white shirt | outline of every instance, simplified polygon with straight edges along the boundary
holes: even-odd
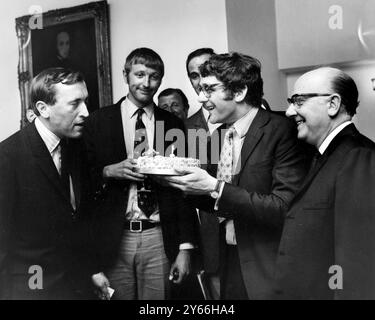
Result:
[[[35,125],[38,132],[45,144],[52,158],[56,168],[59,173],[60,175],[61,173],[61,151],[60,140],[62,140],[58,137],[45,126],[39,119],[40,118],[36,118],[35,121]]]
[[[61,175],[61,148],[60,143],[61,139],[52,132],[37,118],[35,120],[35,125],[38,132],[46,146],[51,156],[59,175]],[[69,176],[70,192],[70,201],[73,208],[76,209],[76,204],[73,186],[71,176]]]
[[[127,158],[130,159],[134,157],[134,144],[135,128],[137,117],[136,112],[139,108],[127,98],[121,103],[121,114],[123,127],[125,146],[126,144]],[[126,211],[126,215],[128,219],[138,219],[151,220],[154,222],[160,222],[159,212],[158,210],[148,218],[139,208],[138,204],[137,183],[130,183],[128,197],[128,203]],[[146,112],[142,114],[142,120],[146,128],[149,147],[152,148],[153,144],[155,123],[153,104],[148,105],[142,109]]]
[[[135,113],[138,109],[127,97],[121,104],[121,114],[126,148],[127,152],[127,158],[133,158],[135,128],[137,116]],[[154,105],[152,102],[151,104],[143,108],[146,112],[142,114],[142,120],[146,127],[148,143],[150,147],[153,147],[154,143],[155,120],[154,113]],[[138,214],[132,217],[135,219],[148,219],[141,211],[138,206],[137,187],[137,183],[130,183],[126,213],[135,212]],[[148,218],[154,222],[160,222],[159,209]],[[183,243],[179,245],[179,250],[188,249],[192,249],[195,247],[190,243]]]
[[[233,137],[233,161],[234,167],[233,165],[234,170],[233,174],[238,174],[241,169],[241,161],[240,157],[242,148],[245,138],[246,134],[248,131],[259,109],[257,108],[251,108],[249,112],[242,117],[233,124],[235,131]]]
[[[241,161],[240,157],[243,144],[247,133],[259,109],[257,108],[251,108],[248,113],[238,120],[232,125],[235,129],[233,136],[233,167],[234,169],[233,174],[238,174],[241,169]],[[233,220],[227,220],[223,223],[226,223],[226,240],[227,244],[233,245],[237,245]],[[222,184],[219,194],[218,198],[215,205],[215,210],[218,210],[219,203],[225,184]]]
[[[137,117],[135,113],[139,108],[135,105],[127,98],[121,103],[121,112],[122,120],[124,131],[124,136],[127,153],[128,158],[133,158],[134,144],[135,128]],[[155,119],[154,116],[154,107],[152,103],[142,109],[146,112],[142,114],[142,120],[146,128],[149,147],[152,148],[154,144]]]
[[[326,150],[332,141],[344,128],[352,123],[352,121],[346,121],[334,129],[325,139],[318,149],[320,154],[323,154]]]

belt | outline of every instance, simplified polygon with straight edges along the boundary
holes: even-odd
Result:
[[[159,223],[154,223],[150,222],[147,220],[126,220],[125,223],[124,227],[126,230],[130,230],[131,232],[135,232],[139,233],[145,230],[153,228],[159,225]]]

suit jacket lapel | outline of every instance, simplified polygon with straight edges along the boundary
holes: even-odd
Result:
[[[198,116],[197,120],[198,120],[194,125],[196,130],[197,129],[202,129],[202,128],[206,130],[207,131],[209,131],[208,125],[204,116],[203,110],[202,107],[201,107],[197,114]]]
[[[80,207],[81,195],[81,164],[79,154],[80,154],[80,150],[78,150],[79,145],[74,142],[76,141],[70,141],[71,146],[72,146],[69,150],[69,154],[72,158],[71,159],[71,175],[76,205],[76,209]]]
[[[44,142],[37,131],[34,123],[26,127],[26,132],[32,154],[36,160],[36,164],[40,167],[41,171],[44,173],[50,182],[61,194],[70,204],[70,199],[64,190],[62,184],[60,176],[57,170],[50,154]]]
[[[163,114],[165,111],[160,109],[154,105],[154,119],[155,123],[154,132],[154,136],[153,149],[158,152],[161,154],[159,155],[165,155],[167,148],[175,142],[171,141],[167,141],[165,138],[166,133],[171,129],[175,129],[177,128],[170,127],[169,121],[165,121]],[[158,126],[158,122],[162,122],[164,126],[162,130],[158,129],[157,124]],[[163,135],[158,137],[158,139],[157,140],[157,135]],[[164,142],[161,144],[160,146],[160,142]],[[159,144],[157,145],[158,140]]]
[[[157,150],[157,148],[156,144],[158,131],[157,126],[158,121],[163,121],[164,125],[165,124],[164,120],[162,116],[159,112],[159,110],[154,104],[154,119],[155,123],[154,130],[154,137],[153,150],[157,151],[158,152],[162,155],[164,155],[165,150],[163,150],[163,152],[158,148],[160,150]],[[165,134],[166,130],[165,126],[162,134]],[[161,140],[164,141],[165,139]],[[164,148],[166,147],[164,146],[163,146]]]
[[[246,134],[244,142],[241,151],[241,155],[238,163],[239,163],[241,167],[239,173],[234,176],[233,183],[234,185],[238,185],[240,175],[250,155],[254,152],[255,148],[262,137],[264,133],[262,127],[268,123],[270,118],[268,113],[260,108],[258,112],[249,128],[248,132]]]
[[[225,134],[227,130],[227,126],[226,124],[221,124],[217,129],[216,128],[208,141],[207,149],[208,147],[208,161],[207,170],[211,175],[216,176],[217,174],[218,162],[220,159],[221,151],[224,140]],[[218,154],[213,155],[211,151],[211,143],[214,143],[212,136],[214,135],[218,135],[219,142],[218,145]]]
[[[121,111],[121,105],[125,98],[124,96],[116,105],[117,106],[109,115],[108,123],[112,144],[112,149],[116,154],[116,158],[122,160],[127,158],[126,144],[125,144],[123,127]]]
[[[358,132],[354,125],[355,124],[351,124],[346,127],[333,139],[328,147],[324,153],[321,157],[317,162],[315,166],[309,173],[306,177],[300,189],[299,189],[290,205],[294,204],[305,192],[308,188],[312,182],[315,176],[317,175],[329,158],[329,157],[340,144],[343,139],[349,135],[353,135],[358,134]]]
[[[310,171],[306,177],[299,190],[296,194],[290,205],[291,206],[307,189],[309,185],[310,185],[314,178],[327,161],[328,160],[328,156],[325,154],[326,155],[322,155],[320,159],[317,162],[314,168],[310,170]]]

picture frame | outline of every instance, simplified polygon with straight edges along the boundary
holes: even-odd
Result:
[[[30,83],[34,76],[44,69],[51,67],[66,67],[81,71],[85,78],[89,93],[89,99],[88,108],[90,112],[112,103],[112,89],[110,55],[109,10],[107,1],[98,1],[68,8],[58,9],[42,13],[38,16],[28,15],[16,18],[16,31],[18,39],[19,54],[18,77],[21,101],[21,128],[28,123],[26,115],[27,111],[30,107],[29,94]]]

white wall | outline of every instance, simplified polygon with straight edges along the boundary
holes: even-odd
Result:
[[[334,65],[350,75],[356,83],[358,88],[360,104],[357,110],[357,113],[353,120],[360,132],[375,141],[375,91],[372,89],[371,78],[375,78],[375,61],[365,61],[361,63],[351,64]],[[299,72],[288,75],[287,82],[289,96],[293,89],[294,83],[303,72]]]
[[[275,5],[274,0],[227,0],[227,13],[228,35],[229,51],[238,51],[258,58],[262,64],[262,75],[264,82],[264,96],[273,110],[279,110],[286,99],[286,79],[284,74],[278,70],[278,64],[276,30]]]
[[[0,68],[1,72],[0,83],[0,93],[1,97],[0,108],[0,142],[20,128],[21,112],[20,93],[19,95],[17,68],[18,64],[18,45],[15,27],[15,18],[29,14],[29,8],[34,5],[37,4],[43,8],[43,12],[59,7],[67,7],[82,4],[88,2],[83,0],[65,0],[63,6],[59,0],[19,0],[10,2],[2,1],[0,5],[0,27],[2,40],[2,44],[0,52]]]
[[[375,36],[374,32],[375,26],[374,16],[375,10],[375,0],[276,0],[276,16],[279,69],[288,69],[332,63],[356,61],[375,58]],[[366,41],[367,51],[360,41],[358,35],[358,30],[360,23],[363,30],[363,36]]]
[[[197,48],[205,46],[211,47],[218,52],[224,52],[228,50],[225,5],[225,0],[108,0],[110,7],[111,55],[113,87],[113,96],[116,101],[126,93],[122,75],[123,64],[127,55],[136,47],[147,46],[158,52],[164,60],[166,68],[166,74],[160,90],[169,87],[177,87],[182,89],[190,99],[191,113],[195,112],[197,107],[196,97],[187,78],[185,68],[185,60],[188,53]],[[89,2],[85,0],[66,0],[62,1],[54,0],[17,0],[10,3],[1,0],[0,9],[0,27],[2,38],[2,47],[0,53],[0,65],[2,73],[0,80],[1,99],[0,106],[0,141],[17,131],[20,125],[21,113],[17,74],[18,56],[18,46],[15,28],[15,18],[21,16],[29,14],[29,7],[36,4],[41,5],[44,11],[83,4]]]

